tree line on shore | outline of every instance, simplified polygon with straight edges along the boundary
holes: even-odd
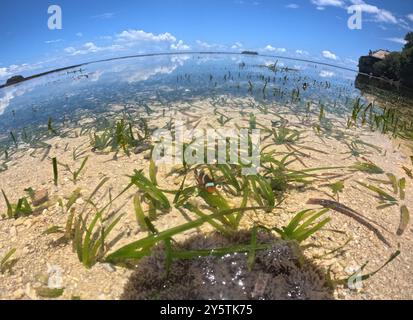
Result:
[[[372,67],[372,72],[374,76],[383,77],[394,80],[394,81],[398,81],[403,85],[410,88],[413,88],[413,32],[409,32],[404,38],[406,42],[401,52],[392,52],[389,54],[382,60],[375,62]]]

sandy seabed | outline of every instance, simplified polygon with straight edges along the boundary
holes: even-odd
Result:
[[[103,153],[93,152],[88,134],[77,137],[54,137],[46,141],[52,148],[47,158],[41,161],[43,153],[24,149],[16,151],[8,165],[9,169],[0,173],[0,188],[4,190],[11,202],[16,203],[18,199],[26,195],[24,189],[28,188],[48,190],[50,206],[41,213],[16,219],[0,219],[0,258],[11,249],[16,248],[14,258],[18,259],[11,271],[0,275],[0,299],[43,299],[36,294],[36,289],[49,283],[52,278],[64,291],[59,299],[117,299],[121,298],[126,284],[134,271],[98,261],[91,269],[86,269],[79,260],[71,245],[55,242],[61,235],[57,234],[45,235],[44,231],[52,226],[65,226],[67,215],[58,204],[58,198],[65,203],[75,189],[80,188],[82,196],[74,205],[75,210],[80,210],[89,195],[104,177],[110,178],[96,198],[108,199],[109,189],[112,196],[120,193],[128,184],[135,169],[143,169],[143,173],[149,177],[148,151],[128,156],[120,152],[115,160],[113,152]],[[372,192],[359,185],[356,181],[372,182],[367,178],[388,179],[385,175],[371,175],[362,172],[338,169],[328,171],[344,175],[329,181],[320,179],[307,186],[296,186],[287,190],[284,202],[270,213],[259,211],[245,214],[241,223],[241,229],[246,229],[257,223],[270,227],[287,225],[297,211],[313,207],[305,204],[309,198],[331,199],[331,189],[326,185],[345,178],[345,188],[339,195],[340,202],[385,227],[389,231],[381,230],[392,247],[387,246],[372,232],[352,219],[332,210],[327,214],[333,219],[326,227],[309,238],[302,246],[313,245],[304,250],[304,255],[322,270],[330,269],[333,278],[340,279],[350,276],[351,271],[369,261],[365,272],[376,270],[398,249],[402,252],[398,257],[373,277],[363,282],[361,288],[354,291],[339,285],[332,294],[335,299],[413,299],[413,280],[411,269],[413,265],[413,231],[410,224],[401,237],[396,235],[400,220],[400,206],[393,206],[377,211],[378,200]],[[243,100],[234,98],[231,102],[219,107],[219,111],[232,119],[222,127],[219,123],[213,107],[208,99],[174,104],[173,108],[164,114],[158,106],[151,106],[157,112],[148,118],[150,127],[163,127],[172,118],[180,117],[189,127],[198,122],[198,129],[223,128],[248,127],[248,114],[255,113],[258,123],[271,128],[271,120],[279,120],[275,115],[280,112],[288,122],[288,128],[299,130],[301,134],[297,145],[292,145],[303,153],[293,166],[298,169],[317,167],[351,166],[357,161],[371,161],[388,173],[393,173],[397,178],[407,178],[405,204],[412,211],[412,181],[401,167],[412,168],[411,151],[389,137],[361,128],[346,129],[346,120],[327,114],[327,118],[331,124],[330,130],[319,133],[310,125],[318,118],[314,114],[305,121],[289,113],[287,108],[274,104],[267,115],[262,113]],[[140,229],[136,221],[132,199],[137,190],[132,188],[113,203],[111,210],[125,214],[111,235],[121,235],[120,239],[110,251],[145,236],[146,232]],[[59,166],[59,185],[54,187],[51,158],[56,157],[61,162],[78,168],[82,160],[73,161],[72,150],[79,147],[89,159],[76,184],[71,179],[71,174]],[[159,231],[184,223],[197,217],[189,213],[187,218],[174,207],[170,212],[160,215],[153,223]],[[183,178],[176,174],[169,174],[174,166],[164,166],[158,167],[158,183],[162,189],[178,189]],[[365,153],[357,157],[350,153],[348,143],[355,140],[361,140],[377,147],[363,146]],[[183,241],[200,233],[207,233],[213,231],[208,224],[200,228],[177,236],[174,240]],[[188,175],[185,186],[196,185],[193,175]],[[284,144],[267,149],[289,152]],[[0,201],[0,212],[5,213],[7,209],[4,201]],[[324,254],[345,244],[350,239],[343,248],[329,255]],[[300,148],[301,145],[325,152],[324,153]],[[391,193],[391,186],[380,184],[382,188]],[[119,106],[114,106],[110,116],[115,116]],[[239,104],[246,105],[242,109],[244,116],[240,114]],[[269,143],[269,139],[261,143],[263,147]],[[232,199],[234,205],[239,203],[238,199]],[[174,195],[168,195],[172,201]]]

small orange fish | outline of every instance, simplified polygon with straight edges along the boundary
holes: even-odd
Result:
[[[197,181],[198,185],[204,187],[208,193],[212,193],[216,191],[216,187],[215,183],[211,177],[202,170],[198,171],[199,170],[195,169],[195,177]]]

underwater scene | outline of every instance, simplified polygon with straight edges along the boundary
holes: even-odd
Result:
[[[289,59],[251,53],[228,54],[196,53],[145,55],[94,62],[55,72],[0,89],[0,298],[5,299],[191,299],[250,300],[305,299],[411,299],[413,295],[413,229],[409,221],[413,206],[413,120],[411,99],[382,89],[361,86],[357,70],[300,59]]]

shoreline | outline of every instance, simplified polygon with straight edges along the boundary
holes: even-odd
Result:
[[[175,52],[153,53],[130,55],[97,60],[86,62],[71,66],[54,69],[27,77],[24,77],[24,79],[16,83],[10,84],[6,84],[0,85],[0,89],[33,79],[50,74],[70,69],[84,66],[97,63],[113,61],[126,59],[146,57],[166,56],[181,55],[193,55],[197,54],[204,55],[238,55],[252,57],[264,57],[275,58],[305,62],[332,67],[353,72],[358,73],[358,71],[353,69],[348,68],[327,63],[320,62],[312,60],[296,58],[275,55],[261,54],[253,55],[237,52],[206,51],[192,52],[184,52]]]

